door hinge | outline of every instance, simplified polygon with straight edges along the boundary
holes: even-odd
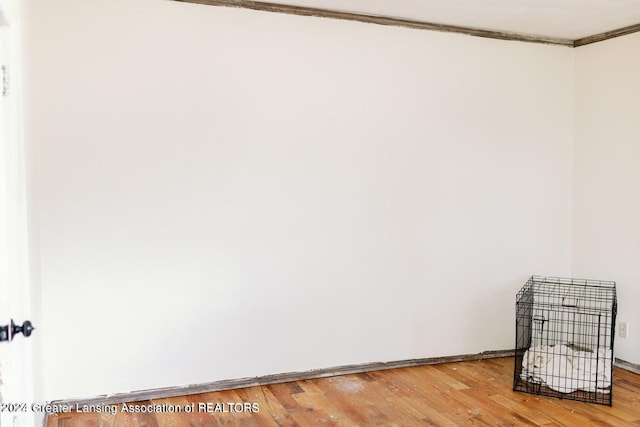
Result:
[[[2,65],[2,96],[4,97],[8,96],[9,92],[9,73],[8,68],[6,65]]]

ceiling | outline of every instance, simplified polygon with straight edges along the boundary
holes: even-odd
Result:
[[[480,29],[573,40],[602,33],[640,23],[640,0],[271,0],[272,3],[326,9],[337,11],[374,15]]]

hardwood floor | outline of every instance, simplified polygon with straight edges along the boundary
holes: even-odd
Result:
[[[76,412],[62,413],[50,416],[47,421],[47,427],[83,427],[96,426],[123,427],[146,426],[154,427],[277,426],[481,426],[485,425],[504,426],[640,426],[640,376],[614,367],[613,407],[536,396],[512,391],[513,357],[480,361],[452,363],[381,371],[178,397],[128,404],[127,409],[143,409],[131,405],[157,405],[155,409],[164,409],[163,413],[146,413],[122,412],[122,404],[116,405],[117,413]],[[165,412],[178,407],[182,413]],[[185,412],[185,408],[193,408],[193,412]]]

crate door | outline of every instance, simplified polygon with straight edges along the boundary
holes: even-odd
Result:
[[[574,314],[572,328],[573,333],[571,342],[576,346],[586,350],[596,351],[600,348],[611,348],[612,342],[611,331],[612,317],[610,313],[592,313],[578,312]]]

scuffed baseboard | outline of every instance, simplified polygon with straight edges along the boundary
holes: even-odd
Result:
[[[383,370],[447,363],[469,361],[476,361],[495,358],[510,357],[515,356],[515,349],[501,350],[487,351],[475,354],[461,355],[383,362],[378,362],[334,367],[307,371],[276,374],[257,377],[224,380],[207,383],[185,386],[162,388],[99,396],[91,398],[62,400],[53,401],[52,404],[62,404],[74,406],[93,405],[107,405],[157,399],[257,386],[352,374]],[[616,367],[640,374],[640,365],[616,358],[614,363]]]
[[[276,374],[257,377],[224,380],[208,383],[184,386],[163,388],[100,396],[92,398],[61,400],[50,402],[53,404],[77,406],[90,405],[106,405],[150,400],[218,391],[251,387],[335,376],[361,373],[375,371],[465,361],[475,361],[494,358],[509,357],[515,355],[515,350],[499,350],[495,351],[487,351],[475,354],[415,359],[387,362],[378,362],[334,367],[307,371]]]
[[[619,368],[624,369],[637,374],[640,374],[640,365],[636,364],[617,358],[615,358],[614,365],[615,366]]]

